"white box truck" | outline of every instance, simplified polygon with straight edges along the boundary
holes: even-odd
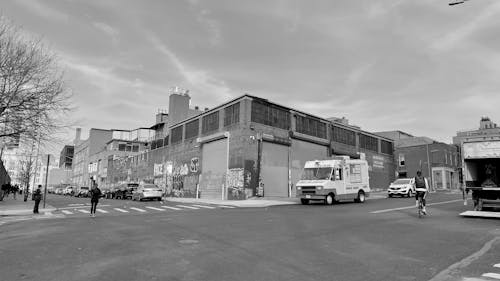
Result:
[[[473,203],[474,211],[483,211],[483,209],[490,207],[500,207],[500,140],[476,140],[474,141],[468,141],[464,142],[462,148],[463,170],[463,177],[465,185],[465,191],[467,194],[471,191]]]
[[[363,203],[370,193],[368,169],[368,164],[366,160],[356,159],[352,159],[348,156],[336,156],[329,160],[322,160],[306,161],[301,179],[296,183],[297,191],[296,197],[300,199],[302,204],[307,204],[312,200],[323,200],[326,204],[330,205],[337,201],[348,200]]]

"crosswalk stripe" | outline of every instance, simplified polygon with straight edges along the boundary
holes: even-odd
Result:
[[[128,211],[118,208],[115,208],[113,209],[123,213],[128,213]]]
[[[100,209],[97,209],[95,210],[101,213],[108,213],[108,211]]]
[[[223,208],[236,208],[234,206],[220,205],[218,205],[218,207]]]
[[[193,206],[203,208],[212,209],[216,209],[216,207],[209,206],[199,205],[191,205]]]
[[[164,211],[166,210],[154,207],[146,206],[146,208],[159,211]]]
[[[62,213],[69,215],[73,214],[73,212],[66,210],[61,210]]]
[[[192,209],[198,209],[200,208],[190,206],[182,205],[175,205],[178,207]]]
[[[168,206],[160,206],[163,208],[174,210],[180,210],[182,209],[174,207]]]
[[[494,273],[486,273],[481,275],[483,276],[481,277],[486,277],[496,279],[500,279],[500,274]]]
[[[130,208],[130,209],[135,210],[141,212],[145,212],[147,211],[139,208],[131,207]]]
[[[500,268],[500,262],[499,264],[495,264],[494,267],[496,267]]]
[[[82,213],[84,213],[89,214],[90,212],[90,211],[82,209],[77,210]]]

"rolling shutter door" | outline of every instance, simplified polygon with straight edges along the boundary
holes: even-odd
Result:
[[[262,152],[261,173],[261,177],[264,184],[264,196],[284,197],[288,197],[288,146],[281,145],[267,142],[263,142]]]
[[[227,139],[224,139],[202,144],[202,165],[201,167],[202,171],[200,179],[200,192],[201,190],[200,198],[213,199],[221,199],[223,187],[225,182],[225,175],[227,171]]]

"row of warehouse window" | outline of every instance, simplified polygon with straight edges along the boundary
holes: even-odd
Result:
[[[252,100],[251,121],[262,124],[286,130],[290,130],[290,114],[289,110],[260,100]],[[316,118],[298,115],[296,115],[296,126],[295,130],[300,133],[324,139],[327,139],[327,123]],[[185,124],[171,129],[171,143],[176,144],[182,142],[183,138],[187,140],[198,137],[200,119],[196,119]],[[332,140],[336,142],[352,146],[356,146],[356,132],[351,130],[335,126],[332,126]],[[207,134],[219,130],[219,110],[201,118],[201,134]],[[240,103],[236,103],[224,108],[224,125],[225,127],[239,122],[240,108]],[[359,133],[359,147],[371,151],[378,152],[378,138]],[[381,152],[385,154],[393,154],[393,145],[390,141],[381,140]],[[168,136],[164,139],[155,140],[151,144],[151,149],[153,149],[168,145]]]
[[[184,126],[184,138],[185,140],[194,138],[199,136],[199,127],[200,119],[195,119],[195,120],[171,129],[171,143],[174,144],[180,143],[183,139],[183,128]],[[217,131],[219,128],[219,111],[216,111],[201,118],[202,134],[207,134],[211,132]],[[236,103],[225,108],[224,109],[224,127],[234,124],[239,122],[240,103]],[[158,139],[151,142],[151,149],[154,149],[169,145],[169,136],[167,136],[163,139]]]

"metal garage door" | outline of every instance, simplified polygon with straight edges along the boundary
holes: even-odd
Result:
[[[320,145],[304,141],[292,139],[291,166],[291,179],[293,187],[291,196],[294,197],[296,194],[296,182],[300,179],[303,169],[305,161],[327,159],[327,147]]]
[[[264,184],[264,196],[288,197],[288,146],[280,145],[272,143],[263,142],[262,152],[261,173],[261,177]]]
[[[225,181],[225,175],[227,171],[227,139],[223,139],[203,144],[202,147],[202,165],[201,167],[202,171],[200,179],[200,190],[201,192],[200,197],[210,199],[221,199]]]

